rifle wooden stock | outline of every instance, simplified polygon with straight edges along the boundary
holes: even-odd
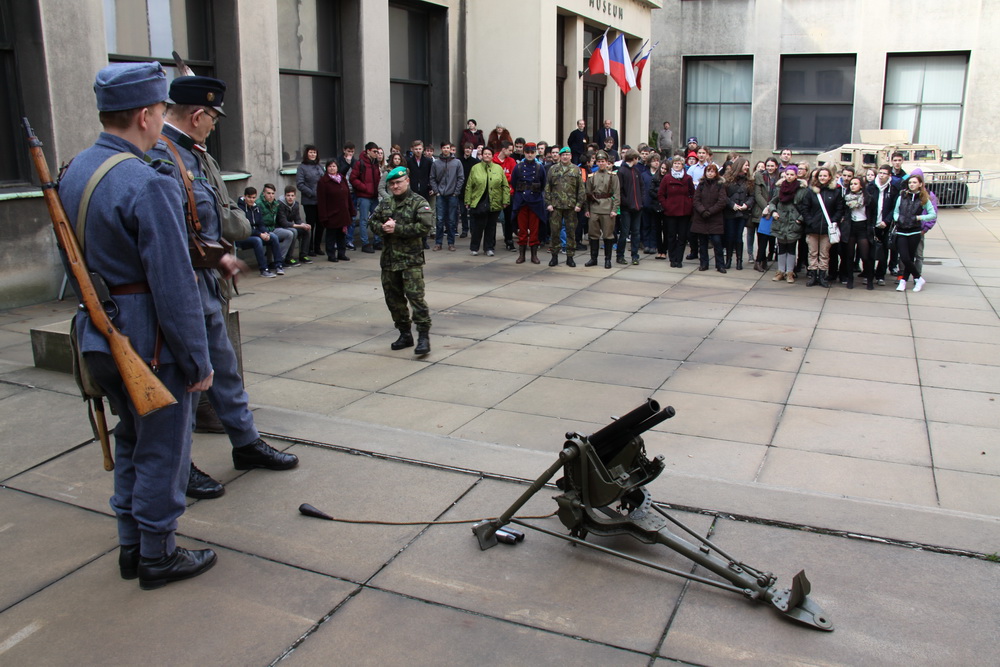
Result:
[[[112,356],[128,393],[138,413],[144,416],[164,407],[175,404],[176,400],[132,346],[128,338],[115,327],[100,301],[90,277],[76,237],[50,175],[40,141],[35,136],[27,118],[23,118],[23,124],[26,132],[31,155],[41,186],[58,243],[64,253],[75,282],[78,286],[81,300],[96,328],[107,338]]]

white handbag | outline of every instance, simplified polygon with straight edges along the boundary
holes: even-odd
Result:
[[[831,245],[840,242],[841,238],[839,227],[837,224],[832,222],[830,218],[823,199],[820,193],[815,193],[818,199],[825,218],[828,224],[828,233]]]

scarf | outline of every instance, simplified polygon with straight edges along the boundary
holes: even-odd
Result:
[[[330,179],[337,183],[341,183],[342,179],[341,175],[338,173],[334,175],[328,175]]]
[[[674,170],[672,167],[670,173],[676,180],[681,180],[686,173],[683,168],[679,170]]]
[[[847,207],[853,210],[854,209],[862,208],[864,204],[862,191],[857,193],[849,192],[845,196],[845,202]]]
[[[791,181],[782,179],[779,189],[778,200],[782,203],[788,204],[793,202],[796,193],[799,188],[799,180]]]

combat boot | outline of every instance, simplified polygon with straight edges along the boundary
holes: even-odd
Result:
[[[533,264],[539,264],[540,262],[538,255],[538,246],[530,246],[530,259]]]
[[[576,265],[573,255],[567,255],[566,264],[567,267],[574,268]]]
[[[418,332],[417,344],[414,350],[414,355],[418,356],[422,356],[426,355],[432,350],[429,341],[429,332]]]
[[[606,239],[604,241],[604,253],[605,257],[604,268],[607,269],[612,269],[611,255],[612,256],[614,240]]]
[[[830,284],[828,281],[827,270],[819,270],[817,279],[820,286],[826,288],[830,288]]]
[[[818,271],[814,270],[808,270],[807,273],[808,279],[805,287],[811,287],[817,285],[819,281],[818,276]]]
[[[598,257],[600,246],[600,240],[589,239],[590,253],[590,259],[585,264],[586,267],[596,266],[598,262]]]
[[[390,346],[392,350],[398,350],[413,346],[414,342],[411,331],[407,329],[405,330],[400,330],[400,334],[396,341],[392,342]]]
[[[516,264],[520,264],[525,262],[525,255],[527,247],[523,245],[518,245],[518,257],[515,262]]]
[[[550,261],[548,265],[552,267],[558,266],[559,262],[558,257],[559,257],[559,253],[558,249],[554,249],[551,253],[551,257]],[[533,258],[533,262],[536,254],[534,248],[532,248],[533,252],[532,254]]]

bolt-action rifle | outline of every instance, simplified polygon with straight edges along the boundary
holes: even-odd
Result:
[[[138,413],[143,416],[162,408],[177,403],[176,399],[157,377],[152,369],[135,350],[127,337],[118,330],[105,308],[105,302],[110,302],[110,295],[102,299],[86,265],[75,234],[56,189],[57,185],[51,178],[40,141],[36,137],[27,118],[22,119],[35,169],[41,182],[41,187],[48,209],[59,247],[63,252],[81,301],[80,308],[87,311],[94,325],[107,339],[112,356],[128,393]]]

